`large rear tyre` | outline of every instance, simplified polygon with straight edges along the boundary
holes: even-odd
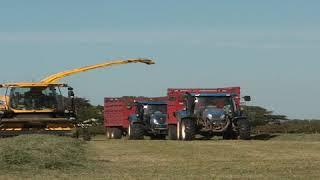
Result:
[[[169,125],[168,128],[168,136],[169,140],[177,140],[177,126],[175,125]]]
[[[238,121],[239,135],[239,139],[244,140],[250,140],[251,136],[251,127],[250,123],[248,119],[241,119]]]
[[[188,141],[194,140],[196,133],[196,125],[194,121],[195,120],[189,119],[184,119],[183,121],[182,119],[181,126],[181,140]]]
[[[140,140],[144,139],[145,129],[144,131],[144,126],[142,124],[136,123],[134,124],[130,124],[128,131],[129,139],[134,140]]]

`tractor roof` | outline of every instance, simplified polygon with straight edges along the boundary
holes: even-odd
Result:
[[[167,105],[167,103],[165,102],[156,102],[142,101],[137,101],[136,103],[147,105]]]
[[[235,93],[211,93],[213,94],[209,93],[199,94],[192,93],[191,95],[195,97],[230,97],[237,96],[237,94]]]
[[[4,88],[17,87],[47,87],[52,86],[61,87],[65,87],[69,86],[67,84],[55,83],[49,83],[33,82],[20,82],[18,83],[10,83],[0,84],[0,88]]]

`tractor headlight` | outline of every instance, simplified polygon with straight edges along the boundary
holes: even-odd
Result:
[[[220,116],[220,119],[225,119],[226,116],[224,114]]]
[[[157,125],[159,125],[159,121],[158,123],[157,119],[153,119],[153,123]]]
[[[208,114],[207,117],[209,120],[212,120],[213,116],[212,114]]]

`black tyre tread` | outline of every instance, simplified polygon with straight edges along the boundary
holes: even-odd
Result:
[[[168,136],[169,140],[177,140],[177,126],[175,125],[169,125],[168,128]]]
[[[114,138],[115,139],[121,139],[122,137],[122,130],[119,128],[113,128]]]
[[[131,127],[131,137],[130,135],[129,139],[134,140],[140,140],[144,139],[144,133],[145,135],[144,126],[142,124],[137,123],[130,125]]]
[[[182,122],[182,124],[186,125],[185,126],[185,133],[186,135],[185,139],[182,140],[189,141],[194,140],[196,133],[196,125],[194,121],[195,120],[189,119],[184,119]]]

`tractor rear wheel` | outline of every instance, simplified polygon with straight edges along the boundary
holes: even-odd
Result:
[[[136,123],[134,124],[130,124],[128,132],[129,136],[129,139],[134,140],[140,140],[144,139],[144,126],[142,124]]]
[[[169,140],[177,140],[177,126],[175,125],[169,125],[168,128],[168,136]]]
[[[238,122],[239,134],[239,138],[242,140],[249,140],[251,136],[251,128],[250,123],[248,119],[240,119]]]
[[[183,121],[182,119],[181,126],[181,140],[188,141],[194,140],[196,133],[196,125],[194,121],[195,120],[189,119],[184,119]]]

